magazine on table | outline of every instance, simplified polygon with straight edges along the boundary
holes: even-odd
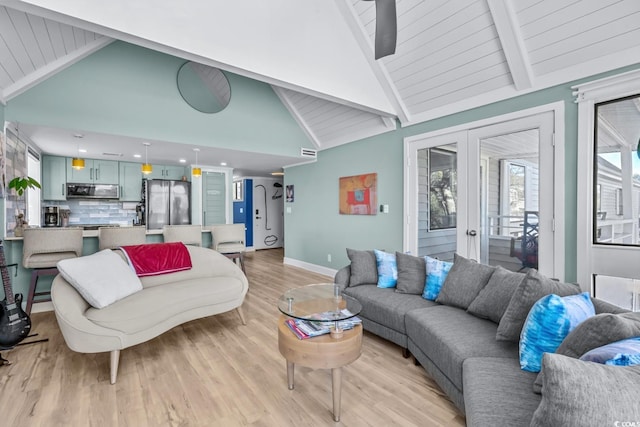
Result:
[[[300,339],[304,339],[326,334],[328,334],[334,326],[334,322],[326,321],[320,321],[297,319],[287,319],[285,322],[295,335]],[[362,323],[362,320],[356,316],[345,320],[338,321],[338,325],[340,329],[345,330],[351,329],[356,325]],[[331,320],[334,316],[333,312],[323,312],[310,316],[313,318]],[[346,308],[340,311],[347,316],[351,314]]]

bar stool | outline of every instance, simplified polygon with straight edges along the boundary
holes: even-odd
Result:
[[[99,246],[99,250],[110,249],[114,249],[121,246],[146,244],[146,231],[145,227],[135,226],[137,227],[100,227],[98,230]]]
[[[165,225],[163,228],[163,236],[164,242],[181,242],[187,245],[202,246],[202,225]]]
[[[50,301],[50,291],[44,292],[35,292],[39,276],[59,274],[56,265],[58,261],[81,256],[83,245],[83,228],[26,228],[24,232],[23,249],[23,267],[32,269],[29,291],[27,296],[26,313],[30,314],[35,296],[49,295],[41,301]]]
[[[225,256],[235,262],[238,258],[242,271],[246,274],[244,263],[244,252],[246,251],[245,236],[245,224],[238,223],[236,224],[227,224],[215,225],[211,228],[213,244],[212,243],[212,248]]]

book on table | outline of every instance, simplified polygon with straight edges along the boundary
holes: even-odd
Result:
[[[333,312],[324,312],[309,316],[315,319],[324,319],[324,321],[317,320],[297,319],[288,318],[285,322],[291,331],[300,339],[305,339],[330,333],[331,329],[335,326],[335,322],[330,321],[333,317]],[[356,325],[362,323],[362,320],[356,316],[347,319],[338,321],[338,327],[343,330],[351,329]],[[343,314],[347,316],[351,314],[347,309],[342,309]]]

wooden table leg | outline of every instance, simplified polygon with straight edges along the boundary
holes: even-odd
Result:
[[[332,368],[332,383],[333,405],[333,417],[334,421],[338,422],[340,421],[341,403],[341,387],[342,367]]]
[[[294,370],[295,364],[292,362],[287,361],[287,371],[288,389],[293,391],[294,387]]]

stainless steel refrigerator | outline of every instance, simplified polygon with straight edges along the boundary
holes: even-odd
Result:
[[[191,224],[190,201],[190,182],[184,181],[154,180],[146,180],[145,189],[145,217],[147,229],[162,229],[164,225],[186,225]]]

